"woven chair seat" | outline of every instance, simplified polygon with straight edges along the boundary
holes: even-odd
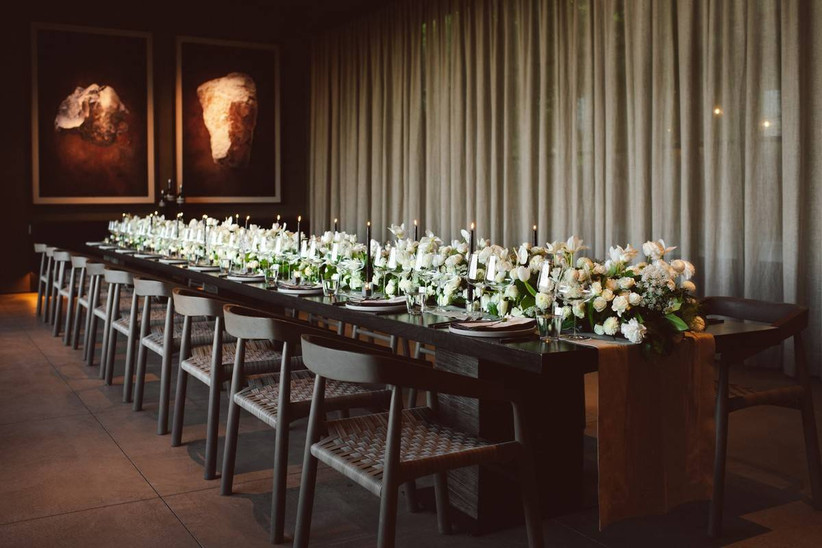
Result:
[[[207,345],[213,341],[214,333],[214,322],[194,320],[191,326],[191,345],[194,347]],[[156,353],[163,355],[164,327],[156,327],[152,329],[151,333],[142,339],[142,344]],[[172,344],[175,351],[180,349],[182,336],[182,326],[175,323],[172,338]],[[223,342],[232,342],[237,339],[232,336],[224,333],[223,338]]]
[[[248,379],[248,387],[238,392],[234,397],[235,403],[271,427],[276,429],[278,420],[279,374]],[[366,385],[349,383],[326,379],[324,407],[326,411],[359,407],[367,407],[385,405],[389,402],[390,392],[383,387],[370,387]],[[302,357],[292,358],[290,421],[308,416],[314,388],[314,375],[303,367]]]
[[[399,483],[451,469],[494,461],[505,461],[516,457],[522,447],[516,442],[491,443],[471,435],[437,423],[430,408],[413,408],[402,411],[402,429],[399,470]],[[381,413],[326,422],[329,436],[312,445],[311,452],[318,459],[378,496],[381,491],[389,413]]]
[[[165,306],[158,303],[151,308],[149,323],[150,326],[164,326],[167,311]],[[114,329],[124,334],[128,334],[130,318],[130,305],[129,309],[119,318],[113,322]],[[184,317],[175,314],[173,320],[175,324],[182,324]],[[138,331],[142,318],[142,308],[137,314],[137,321]],[[205,344],[211,341],[210,339],[198,344]]]
[[[801,408],[803,392],[803,388],[798,385],[785,386],[776,388],[760,389],[754,389],[740,385],[729,383],[728,389],[729,393],[729,410],[733,411],[749,407],[763,405],[774,405],[795,408]]]
[[[280,368],[281,353],[269,341],[248,341],[245,346],[245,355],[244,370],[247,375],[253,375],[272,372]],[[207,385],[211,385],[211,363],[212,345],[193,347],[191,356],[181,362],[181,368],[188,373]],[[236,349],[236,343],[224,343],[222,347],[222,375],[224,379],[229,378],[233,365]]]

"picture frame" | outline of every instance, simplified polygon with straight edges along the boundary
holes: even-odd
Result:
[[[179,36],[176,40],[176,86],[175,119],[177,192],[183,193],[187,203],[281,203],[281,173],[280,50],[277,44],[257,43]]]
[[[130,204],[153,203],[155,198],[155,163],[153,81],[153,47],[151,33],[138,31],[42,23],[31,24],[31,115],[32,201],[36,205],[85,204]]]

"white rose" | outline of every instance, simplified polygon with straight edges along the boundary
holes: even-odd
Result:
[[[594,309],[598,312],[602,312],[608,305],[608,301],[600,296],[594,299],[593,304]]]
[[[593,273],[596,275],[603,275],[607,272],[607,268],[603,264],[597,263],[593,269]]]
[[[609,279],[606,279],[605,285],[608,290],[614,291],[618,289],[619,289],[617,280],[612,278],[607,278]]]
[[[685,290],[692,293],[696,291],[696,287],[694,283],[686,280],[686,281],[681,282],[680,287]]]
[[[385,289],[387,294],[392,296],[396,294],[397,287],[396,280],[392,279],[386,285],[386,289]]]
[[[626,311],[629,305],[628,301],[625,297],[620,295],[613,299],[611,308],[615,312],[620,316]]]
[[[618,332],[619,328],[619,322],[617,318],[612,316],[612,317],[607,318],[603,324],[603,330],[606,335],[614,336]]]
[[[635,284],[635,280],[633,278],[629,277],[623,277],[618,280],[619,287],[622,289],[628,289],[632,288]]]
[[[605,299],[606,301],[610,301],[614,299],[614,294],[612,290],[610,289],[603,289],[601,293],[601,297]]]
[[[536,307],[543,311],[548,310],[552,303],[553,299],[548,294],[539,292],[535,297],[535,303]]]
[[[670,263],[670,265],[675,272],[679,274],[683,273],[685,269],[685,262],[682,260],[675,260]]]
[[[631,292],[628,296],[628,300],[629,304],[633,306],[637,306],[641,303],[642,299],[641,295],[637,294],[638,293]]]
[[[590,285],[590,289],[593,295],[599,295],[601,294],[603,289],[601,283],[597,281],[598,282],[594,282]]]
[[[646,330],[645,326],[641,324],[634,318],[621,326],[621,332],[627,339],[633,343],[638,343],[643,340]]]
[[[594,327],[594,332],[598,335],[603,335],[604,333],[604,328],[602,324],[596,324]]]
[[[573,305],[573,312],[576,317],[582,319],[585,317],[585,303],[583,302],[578,302]]]
[[[593,268],[593,262],[590,258],[584,257],[580,257],[577,261],[577,265],[576,263],[577,268],[581,269],[585,269],[585,268],[589,269],[589,270]]]
[[[406,293],[410,292],[412,289],[412,283],[410,279],[408,278],[403,278],[399,283],[399,288],[401,292]]]

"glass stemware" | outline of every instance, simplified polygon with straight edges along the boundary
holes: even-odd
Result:
[[[572,340],[586,340],[590,338],[589,336],[579,335],[577,332],[577,326],[576,317],[574,313],[574,308],[581,303],[587,302],[593,295],[593,291],[589,288],[585,288],[579,285],[565,283],[559,285],[558,289],[563,298],[563,302],[570,303],[571,309],[571,313],[573,320],[573,334],[567,337]]]

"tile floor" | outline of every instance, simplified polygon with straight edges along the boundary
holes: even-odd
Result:
[[[150,358],[145,410],[134,414],[122,401],[122,376],[109,387],[97,379],[97,369],[85,367],[79,351],[70,350],[34,317],[34,296],[26,294],[0,296],[0,546],[267,546],[273,432],[249,415],[242,418],[235,495],[219,497],[218,482],[202,479],[206,402],[206,390],[196,382],[190,382],[183,447],[171,448],[169,437],[155,435],[159,360]],[[687,504],[664,516],[620,522],[599,533],[595,495],[595,438],[586,438],[588,461],[587,510],[543,522],[548,546],[668,546],[822,546],[822,513],[814,512],[806,501],[809,495],[799,417],[794,411],[775,408],[761,408],[738,413],[731,420],[725,536],[717,542],[704,537],[707,503]],[[374,546],[379,500],[337,474],[321,468],[312,531],[312,545],[343,547]],[[477,537],[458,532],[448,537],[437,535],[435,514],[429,509],[411,515],[400,505],[397,546],[514,547],[527,545],[522,527]],[[292,532],[297,502],[304,423],[296,423],[292,429],[287,502],[287,530]],[[590,432],[595,432],[596,378],[587,381]],[[746,381],[755,382],[774,376],[773,372],[741,371]],[[816,382],[816,408],[822,425],[822,384]],[[122,373],[122,354],[117,361]]]

